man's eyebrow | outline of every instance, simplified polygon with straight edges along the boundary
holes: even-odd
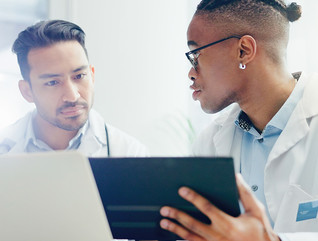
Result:
[[[38,77],[41,79],[47,79],[51,78],[62,77],[62,74],[57,74],[45,73],[47,74],[42,74]],[[73,70],[72,69],[72,73],[75,73],[84,69],[87,69],[88,67],[88,65],[85,65],[81,66]]]
[[[198,46],[198,45],[195,41],[189,40],[191,41],[188,41],[187,45],[188,43],[188,46]]]
[[[42,74],[38,77],[41,79],[47,79],[51,78],[60,77],[63,75],[59,74],[52,74],[48,73],[46,74]]]
[[[72,71],[74,73],[80,71],[84,69],[87,69],[88,67],[88,65],[84,65],[82,66],[81,66]]]

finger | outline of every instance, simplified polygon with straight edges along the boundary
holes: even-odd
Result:
[[[266,214],[264,205],[258,200],[256,198],[253,194],[251,190],[244,180],[241,174],[237,173],[236,175],[236,179],[240,198],[245,210],[245,213],[253,216],[260,220],[265,228],[265,230],[272,230],[270,222]],[[275,235],[273,232],[271,235]]]
[[[175,223],[169,220],[165,219],[164,219],[160,221],[160,227],[164,229],[174,233],[184,240],[189,240],[202,241],[206,239],[204,239],[198,235]]]
[[[262,205],[256,198],[253,194],[250,188],[243,179],[242,175],[238,173],[237,172],[236,177],[237,185],[241,202],[244,207],[246,213],[251,213],[258,216],[260,215],[263,208]]]
[[[212,221],[216,223],[222,220],[227,219],[231,217],[216,207],[212,204],[208,200],[189,188],[185,187],[181,187],[179,190],[179,195],[185,199],[186,200],[190,202],[195,206]]]
[[[184,235],[189,235],[192,233],[203,237],[207,237],[208,233],[212,231],[210,226],[200,222],[184,212],[181,211],[174,208],[168,207],[165,207],[161,208],[160,213],[162,216],[171,218],[176,220],[188,230],[188,233],[183,233],[186,231],[182,230],[181,229],[183,237],[184,239]],[[179,226],[175,224],[171,226],[174,228],[178,228],[178,232],[180,226]]]

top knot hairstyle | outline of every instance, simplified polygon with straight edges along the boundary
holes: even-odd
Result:
[[[198,11],[213,11],[213,10],[221,7],[224,6],[232,4],[236,2],[241,2],[241,4],[246,4],[257,5],[257,2],[261,2],[266,5],[270,6],[280,12],[288,21],[293,22],[297,20],[301,17],[302,11],[301,6],[294,2],[293,1],[290,5],[286,5],[282,0],[257,0],[251,1],[229,0],[202,0],[200,4],[198,5],[197,10]]]
[[[286,52],[289,36],[289,23],[298,20],[301,16],[302,13],[301,6],[293,2],[292,4],[286,5],[283,0],[202,0],[197,7],[195,14],[195,16],[202,16],[213,25],[217,26],[217,30],[225,37],[233,35],[243,36],[244,35],[251,35],[257,40],[258,44],[264,46],[266,51],[271,58],[277,63],[282,62],[282,56],[286,56]]]
[[[291,3],[291,4],[286,7],[285,8],[287,16],[287,19],[291,22],[293,22],[297,20],[301,17],[302,11],[301,6],[294,2]]]
[[[17,56],[18,62],[20,69],[22,77],[26,80],[30,81],[29,78],[30,69],[27,58],[28,58],[28,53],[33,49],[49,46],[62,41],[77,41],[83,48],[87,57],[88,55],[85,45],[85,32],[77,25],[73,23],[67,21],[61,20],[50,20],[39,22],[29,27],[20,33],[15,41],[13,45],[12,50]]]

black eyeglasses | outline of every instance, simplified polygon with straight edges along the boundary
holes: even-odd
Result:
[[[185,54],[190,62],[196,71],[196,68],[198,64],[198,58],[200,54],[200,52],[199,51],[203,49],[211,46],[224,41],[229,39],[234,38],[240,39],[242,37],[238,36],[230,36],[211,43],[198,48],[193,50],[186,53]]]

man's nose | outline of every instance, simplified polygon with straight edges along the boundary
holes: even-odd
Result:
[[[76,102],[79,98],[80,96],[77,85],[72,82],[73,81],[68,80],[65,84],[63,89],[64,89],[63,97],[63,101],[66,102]]]
[[[196,80],[197,76],[197,71],[193,68],[195,67],[192,67],[189,72],[188,74],[188,78],[193,81]]]

